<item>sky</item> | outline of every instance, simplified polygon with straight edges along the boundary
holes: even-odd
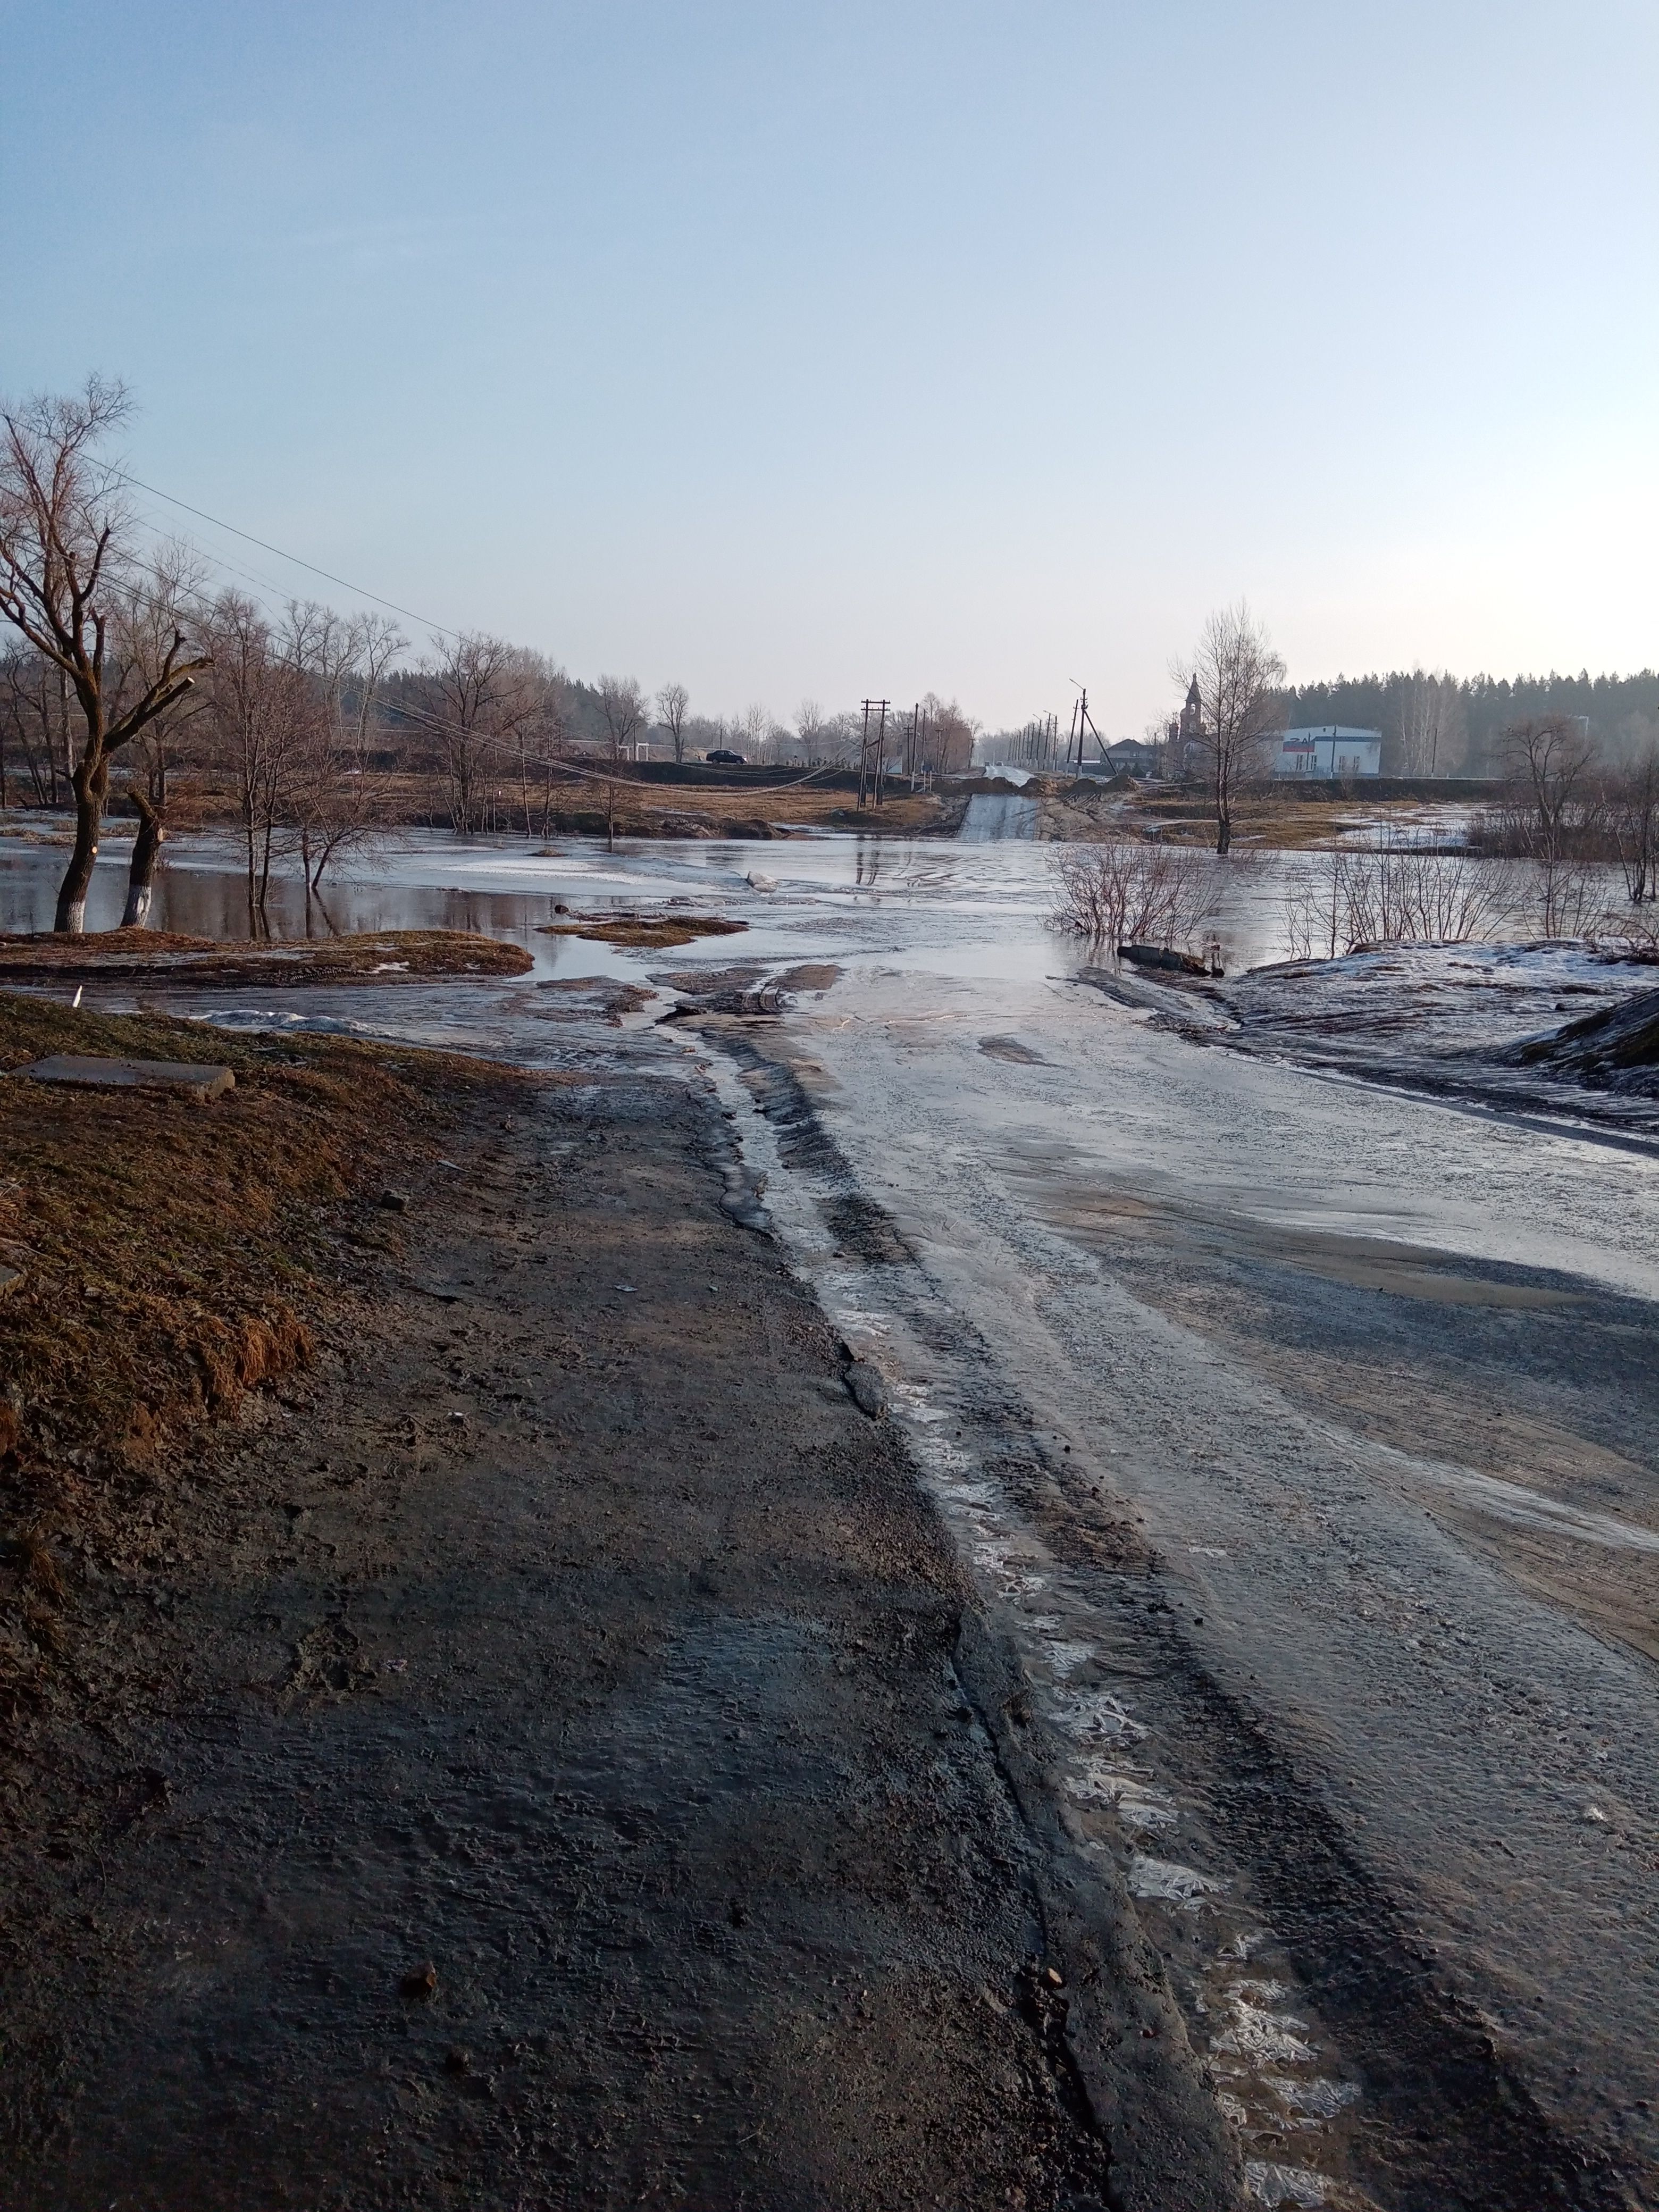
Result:
[[[1246,599],[1300,681],[1418,663],[1464,673],[1633,669],[1659,661],[1654,518],[1659,507],[1659,16],[1652,0],[284,0],[282,6],[9,0],[0,72],[0,392],[73,389],[97,368],[133,389],[126,463],[146,483],[447,628],[489,629],[550,654],[575,675],[684,682],[696,713],[945,694],[993,729],[1069,708],[1081,682],[1107,736],[1137,734],[1170,705],[1170,670],[1212,608]],[[146,495],[143,507],[264,595],[358,599]]]

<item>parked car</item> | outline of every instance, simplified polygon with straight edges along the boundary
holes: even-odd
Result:
[[[735,750],[726,749],[717,749],[706,753],[705,759],[708,763],[720,765],[746,765],[746,757]]]

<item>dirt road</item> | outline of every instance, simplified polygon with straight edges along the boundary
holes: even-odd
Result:
[[[567,2206],[1203,2208],[1237,2203],[1240,2168],[1157,1966],[1112,1876],[1079,1881],[1079,1846],[1056,1814],[1012,1656],[985,1625],[893,1423],[854,1405],[841,1347],[773,1246],[721,1212],[728,1142],[717,1104],[693,1085],[647,1078],[525,1085],[521,1109],[473,1128],[401,1218],[406,1249],[336,1329],[319,1364],[157,1498],[146,1571],[86,1565],[72,1595],[77,1725],[61,1712],[36,1737],[0,1850],[3,1902],[3,2187],[6,2212]]]

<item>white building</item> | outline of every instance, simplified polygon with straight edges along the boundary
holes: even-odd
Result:
[[[1274,775],[1327,777],[1374,776],[1381,773],[1381,731],[1334,726],[1287,730],[1271,763]]]

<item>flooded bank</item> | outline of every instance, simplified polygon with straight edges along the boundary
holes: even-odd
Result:
[[[1046,927],[1056,899],[1054,848],[1015,833],[958,841],[834,834],[805,836],[762,847],[738,841],[620,842],[613,854],[594,840],[468,840],[438,832],[414,832],[368,860],[354,854],[310,902],[294,872],[275,877],[259,927],[276,937],[297,939],[394,928],[479,929],[526,944],[544,973],[637,973],[608,961],[604,946],[534,938],[556,900],[585,906],[665,903],[678,897],[728,912],[749,923],[754,956],[799,957],[799,945],[836,943],[839,955],[865,965],[891,960],[937,973],[1031,979],[1087,964],[1086,949]],[[151,925],[161,931],[242,939],[251,932],[244,869],[234,839],[199,836],[170,842],[157,878]],[[1240,969],[1285,956],[1283,884],[1276,855],[1215,865],[1223,884],[1216,929],[1231,966]],[[63,849],[0,834],[0,931],[50,928]],[[110,839],[100,858],[88,899],[88,928],[114,928],[121,917],[129,847]],[[994,809],[1036,802],[994,798],[971,801]]]

